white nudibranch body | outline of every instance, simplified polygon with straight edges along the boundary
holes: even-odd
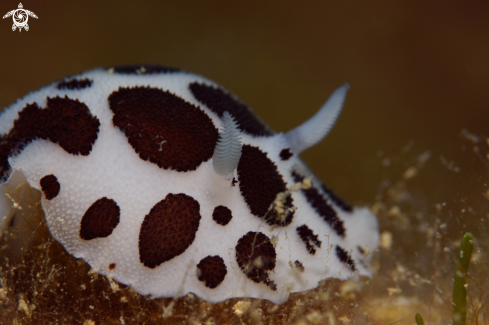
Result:
[[[250,297],[268,299],[278,304],[285,302],[290,293],[314,289],[320,281],[331,277],[343,279],[359,275],[370,276],[370,253],[377,249],[379,238],[376,217],[366,208],[353,207],[338,197],[316,177],[298,157],[299,153],[323,139],[332,127],[341,109],[348,86],[340,87],[313,118],[286,134],[275,133],[238,99],[216,84],[198,75],[163,66],[125,66],[108,69],[96,69],[54,83],[29,94],[4,110],[0,117],[0,173],[4,178],[0,187],[3,193],[23,179],[32,187],[42,191],[41,203],[50,233],[73,256],[84,259],[95,271],[130,286],[138,293],[158,297],[175,297],[191,292],[208,301],[215,302],[237,297]],[[12,206],[7,195],[0,196],[0,231],[12,224]]]

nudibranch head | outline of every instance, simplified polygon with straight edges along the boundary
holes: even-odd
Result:
[[[300,126],[285,134],[274,132],[243,103],[218,85],[198,75],[163,66],[126,66],[107,69],[96,69],[57,82],[29,94],[4,110],[0,117],[0,173],[3,179],[2,191],[25,177],[28,184],[42,192],[42,206],[50,233],[73,256],[84,259],[95,271],[130,286],[139,294],[157,297],[171,297],[194,293],[206,300],[216,302],[235,297],[256,297],[283,304],[291,293],[317,288],[319,281],[332,277],[344,279],[356,275],[370,275],[369,254],[378,247],[378,228],[375,216],[366,208],[354,208],[337,196],[307,168],[298,155],[324,138],[333,125],[342,107],[348,85],[338,88],[315,116]],[[8,196],[0,195],[1,230],[9,225],[13,214]]]

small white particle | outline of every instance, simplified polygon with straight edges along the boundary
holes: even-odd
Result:
[[[306,318],[311,324],[317,324],[321,321],[322,317],[322,315],[317,311],[313,311],[307,315]]]
[[[18,302],[18,310],[23,311],[26,315],[26,316],[30,318],[31,316],[31,310],[30,310],[28,305],[24,299],[22,298],[20,298]]]
[[[294,284],[292,283],[285,283],[284,285],[284,289],[289,292],[291,292],[293,290],[294,286]]]
[[[270,241],[272,244],[275,249],[278,242],[279,238],[276,236],[272,236],[271,240]]]
[[[387,288],[388,293],[389,295],[400,294],[402,292],[401,288],[395,287],[397,288]]]
[[[337,319],[343,323],[350,323],[351,321],[351,319],[349,318],[345,315],[340,317]]]
[[[169,306],[162,306],[163,311],[162,316],[163,319],[165,319],[172,316],[173,314],[174,301],[172,301],[167,305]]]
[[[403,178],[407,180],[412,178],[416,176],[418,173],[418,169],[414,166],[410,166],[403,174]]]
[[[233,310],[235,314],[239,317],[243,316],[248,310],[251,304],[251,302],[249,301],[239,301],[233,306]]]
[[[388,250],[391,248],[393,239],[392,233],[388,232],[389,231],[385,231],[381,233],[380,240],[380,247],[384,249]]]

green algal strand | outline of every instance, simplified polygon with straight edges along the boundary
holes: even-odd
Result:
[[[469,264],[473,249],[473,242],[474,236],[470,233],[466,233],[462,239],[458,261],[454,277],[453,302],[453,325],[465,325],[467,308],[466,304],[467,288],[467,277]]]
[[[416,313],[415,317],[416,323],[418,325],[424,325],[424,321],[422,317],[419,313]]]

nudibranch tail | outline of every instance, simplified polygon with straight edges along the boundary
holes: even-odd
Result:
[[[216,173],[228,179],[232,178],[233,172],[237,168],[241,155],[241,151],[242,147],[240,134],[237,122],[234,119],[229,112],[225,111],[222,116],[221,126],[222,130],[219,134],[219,138],[214,151],[213,158],[213,168]]]
[[[318,143],[324,139],[335,123],[341,111],[347,92],[350,86],[346,83],[334,91],[327,101],[315,115],[307,121],[290,131],[286,133],[285,137],[291,147],[291,149],[295,154],[299,154],[308,148]]]

